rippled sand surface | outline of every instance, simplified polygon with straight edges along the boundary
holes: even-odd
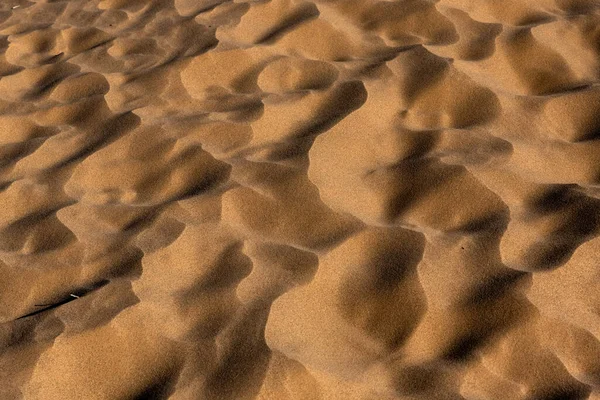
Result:
[[[0,400],[557,400],[600,399],[600,7],[598,0],[68,0],[1,0],[0,9]]]

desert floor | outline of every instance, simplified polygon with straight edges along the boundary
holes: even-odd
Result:
[[[0,4],[0,400],[555,400],[600,399],[600,6],[599,0],[2,0]]]

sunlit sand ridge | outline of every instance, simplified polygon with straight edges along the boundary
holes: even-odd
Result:
[[[595,0],[259,0],[2,0],[0,8],[0,400],[394,400],[600,400],[600,139],[600,3]]]

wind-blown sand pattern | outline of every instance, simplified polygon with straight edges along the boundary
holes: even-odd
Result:
[[[0,400],[38,400],[328,400],[553,400],[600,399],[600,3],[596,0],[229,0],[2,0],[0,12]]]

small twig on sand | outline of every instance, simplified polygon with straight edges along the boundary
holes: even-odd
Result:
[[[57,303],[53,304],[34,304],[35,307],[47,307],[56,305],[61,303]],[[79,299],[81,297],[79,296],[71,293],[70,296],[75,299]]]

